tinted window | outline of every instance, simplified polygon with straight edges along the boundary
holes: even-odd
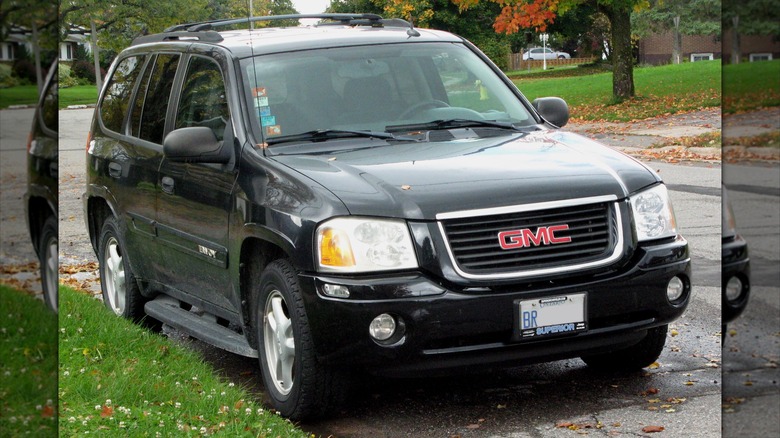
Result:
[[[220,69],[216,63],[206,58],[193,57],[189,63],[186,74],[176,117],[175,128],[198,126],[207,126],[213,130],[217,139],[222,140],[224,131],[229,118],[224,82]]]
[[[168,104],[179,59],[179,55],[173,54],[161,54],[156,57],[154,64],[147,69],[141,82],[131,120],[131,134],[145,140],[160,144],[162,143],[165,125],[165,121]]]
[[[100,117],[107,129],[117,132],[121,132],[122,124],[129,105],[129,102],[134,83],[143,64],[143,56],[133,56],[124,59],[119,63],[110,80],[103,99],[100,106]]]

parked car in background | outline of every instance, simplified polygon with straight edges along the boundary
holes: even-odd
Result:
[[[33,245],[40,263],[40,272],[44,299],[49,307],[57,312],[58,263],[58,89],[57,60],[50,66],[35,113],[27,145],[27,190],[24,198],[27,223]]]
[[[750,290],[750,283],[749,279],[750,269],[748,249],[747,243],[737,231],[732,207],[729,201],[728,191],[723,185],[722,196],[723,217],[722,224],[722,316],[723,332],[725,333],[726,325],[740,315],[744,310],[748,302]]]
[[[523,53],[523,60],[541,60],[545,59],[549,60],[554,59],[570,59],[571,55],[565,52],[555,51],[549,48],[544,48],[536,47],[529,49]]]
[[[683,314],[691,295],[691,268],[687,242],[678,232],[666,187],[656,172],[632,158],[576,134],[559,130],[570,118],[567,103],[555,96],[528,101],[511,81],[470,42],[447,32],[414,28],[407,22],[364,13],[292,16],[323,19],[320,25],[217,31],[249,19],[179,25],[159,34],[142,36],[116,57],[100,96],[89,135],[84,204],[90,239],[99,260],[104,302],[117,315],[136,319],[147,315],[230,352],[257,358],[272,408],[295,420],[328,414],[345,398],[354,374],[413,375],[441,370],[479,369],[579,357],[591,368],[632,371],[652,364],[662,352],[669,324]],[[253,17],[252,21],[290,20],[291,16]]]

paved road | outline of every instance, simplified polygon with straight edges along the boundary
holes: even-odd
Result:
[[[12,266],[14,272],[22,268],[22,272],[13,276],[14,285],[38,294],[42,298],[37,260],[27,229],[23,198],[26,189],[27,173],[27,160],[26,147],[35,109],[17,109],[15,110],[0,110],[0,182],[2,189],[0,193],[0,265],[3,273]]]
[[[724,180],[729,188],[729,197],[733,207],[738,229],[748,242],[751,261],[751,294],[749,303],[742,316],[729,325],[730,334],[725,338],[723,356],[724,360],[723,393],[725,407],[724,416],[724,436],[776,436],[780,419],[780,270],[780,227],[780,167],[776,161],[773,165],[744,163],[727,165],[724,169]]]
[[[555,427],[558,422],[569,421],[591,432],[639,434],[645,425],[663,425],[670,436],[718,436],[720,432],[720,246],[720,167],[712,164],[675,165],[656,163],[651,165],[668,181],[680,226],[690,243],[694,261],[694,293],[688,312],[672,326],[679,334],[669,337],[658,368],[633,375],[600,375],[589,370],[577,359],[466,376],[417,379],[367,379],[361,382],[361,390],[340,415],[331,420],[301,425],[303,429],[322,436],[458,436],[534,437],[579,436],[575,430]],[[81,211],[86,134],[91,116],[91,110],[70,110],[61,112],[60,171],[60,235],[62,264],[77,264],[96,260],[87,239]],[[263,398],[263,390],[255,361],[223,352],[199,342],[179,337],[182,341],[199,351],[229,380],[246,384],[259,398]],[[100,284],[87,280],[85,284],[97,293]],[[91,274],[79,274],[81,282]]]

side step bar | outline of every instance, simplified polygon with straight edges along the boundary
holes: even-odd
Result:
[[[258,358],[258,351],[250,346],[245,337],[236,332],[216,323],[216,318],[209,314],[199,315],[181,308],[178,300],[166,295],[161,295],[153,300],[146,303],[144,307],[146,314],[162,322],[205,342],[230,352],[244,356]]]

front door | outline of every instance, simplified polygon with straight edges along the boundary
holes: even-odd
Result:
[[[233,294],[228,272],[228,242],[228,223],[232,207],[231,194],[237,175],[234,164],[186,163],[174,162],[164,157],[159,171],[161,192],[157,213],[157,232],[163,261],[161,279],[165,284],[188,295],[193,304],[198,305],[201,301],[231,311],[235,311],[228,298]],[[213,59],[201,56],[189,56],[175,114],[173,129],[197,126],[210,127],[218,140],[232,143],[234,135],[222,70]]]

